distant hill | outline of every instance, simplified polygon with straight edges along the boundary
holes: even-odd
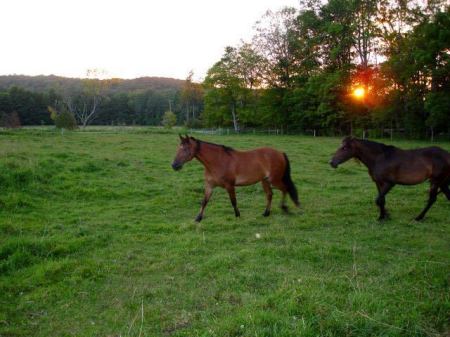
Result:
[[[69,78],[51,75],[49,76],[42,76],[9,75],[7,76],[0,76],[0,90],[7,89],[12,86],[17,86],[35,92],[45,92],[51,89],[66,88],[74,88],[79,87],[81,83],[81,79],[75,78]],[[116,79],[110,90],[112,92],[126,92],[150,90],[158,91],[177,90],[181,89],[184,81],[178,79],[159,77],[140,77],[142,78],[130,79]]]

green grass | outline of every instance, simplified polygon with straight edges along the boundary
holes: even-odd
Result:
[[[273,214],[265,219],[262,214],[266,202],[260,185],[238,188],[237,195],[242,218],[236,219],[225,191],[216,188],[201,224],[193,222],[203,195],[203,170],[198,162],[189,163],[178,173],[170,167],[178,142],[177,135],[148,129],[116,129],[106,128],[65,134],[39,129],[0,132],[0,336],[446,336],[449,332],[450,203],[441,195],[422,223],[412,221],[426,203],[428,186],[396,187],[386,198],[391,220],[377,223],[376,189],[363,166],[351,161],[334,170],[326,163],[341,141],[336,138],[318,138],[294,136],[204,136],[205,140],[226,144],[239,149],[272,146],[288,153],[302,204],[301,208],[285,216],[278,207],[281,195],[275,191]],[[429,145],[423,142],[395,141],[396,145],[406,148]],[[450,143],[440,143],[442,147],[450,150]]]

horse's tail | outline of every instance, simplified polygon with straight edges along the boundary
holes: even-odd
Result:
[[[290,171],[291,173],[290,167],[290,163],[286,153],[283,153],[286,163],[286,165],[282,180],[285,185],[290,196],[295,205],[299,208],[300,204],[298,197],[298,193],[296,187],[292,181]]]

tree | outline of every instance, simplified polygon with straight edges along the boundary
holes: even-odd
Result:
[[[377,48],[377,39],[380,34],[380,28],[376,21],[377,17],[378,7],[380,0],[356,0],[354,3],[354,17],[355,19],[353,24],[354,28],[353,37],[355,50],[359,60],[359,66],[364,69],[369,68],[370,57],[375,55]]]
[[[65,129],[69,130],[73,130],[77,128],[77,125],[76,120],[72,113],[69,111],[63,106],[61,111],[59,111],[55,108],[51,106],[48,106],[48,110],[50,113],[51,119],[54,121],[56,128],[61,129],[61,133]]]
[[[19,87],[13,86],[8,89],[10,112],[16,111],[22,124],[27,125],[34,125],[49,124],[50,122],[49,116],[47,112],[47,107],[48,103],[44,94],[36,92],[29,91]]]
[[[207,89],[207,96],[215,97],[212,99],[207,98],[205,101],[205,115],[209,114],[211,110],[218,109],[227,111],[231,114],[233,126],[236,132],[239,131],[238,103],[242,93],[243,83],[239,75],[238,59],[237,55],[238,55],[236,48],[231,47],[227,47],[223,56],[220,61],[213,65],[208,71],[204,84]]]
[[[163,116],[162,123],[164,127],[170,129],[174,126],[176,125],[176,116],[173,112],[169,110],[170,111],[166,111]]]
[[[267,11],[260,21],[255,24],[256,32],[252,42],[255,50],[262,57],[261,60],[264,65],[264,81],[267,85],[272,87],[289,88],[293,85],[293,77],[296,73],[296,62],[295,49],[292,47],[297,38],[296,29],[296,21],[297,13],[296,9],[290,7],[286,7],[278,12]]]
[[[190,71],[185,81],[181,90],[181,103],[185,112],[185,121],[186,125],[193,124],[198,117],[202,110],[203,100],[203,95],[204,95],[202,86],[200,84],[193,82],[193,71]]]
[[[13,111],[14,112],[4,113],[0,112],[0,127],[11,128],[20,128],[21,124],[19,116],[17,112]]]
[[[388,89],[387,98],[395,98],[391,104],[396,123],[412,131],[416,130],[423,133],[428,126],[432,135],[436,131],[449,131],[450,125],[448,115],[448,93],[450,89],[450,58],[447,51],[450,47],[450,13],[448,9],[444,12],[439,12],[416,25],[412,31],[404,34],[395,41],[395,47],[387,50],[393,54],[388,54],[389,58],[383,65],[382,69],[385,76],[392,83]]]
[[[105,97],[107,89],[112,85],[112,80],[102,80],[98,78],[101,74],[101,72],[95,69],[91,69],[87,71],[87,78],[82,81],[82,89],[77,93],[70,93],[63,96],[68,109],[77,119],[83,128],[84,128],[95,118],[99,105]]]

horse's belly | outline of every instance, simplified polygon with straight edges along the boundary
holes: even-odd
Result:
[[[414,185],[419,184],[423,182],[428,178],[422,176],[420,177],[403,177],[400,179],[399,179],[397,183],[401,185]]]
[[[251,176],[253,177],[245,176],[236,176],[235,181],[235,185],[238,186],[242,186],[251,185],[256,183],[262,180],[262,178],[258,176]]]
[[[242,172],[236,175],[235,178],[235,185],[240,186],[251,185],[257,183],[262,180],[266,177],[265,173],[260,170],[256,169],[245,172]]]
[[[405,166],[400,168],[396,173],[396,177],[397,183],[405,185],[415,185],[423,182],[429,178],[431,174],[431,167],[426,166],[421,163],[417,163],[407,167]]]

